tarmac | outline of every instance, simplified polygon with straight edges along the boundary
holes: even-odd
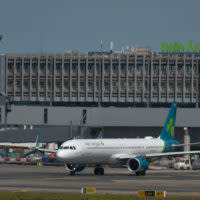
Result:
[[[14,191],[29,192],[49,192],[80,193],[81,187],[95,187],[98,193],[110,193],[133,194],[137,194],[137,190],[166,190],[168,196],[200,196],[200,170],[195,170],[179,171],[171,169],[147,170],[146,176],[137,176],[133,173],[129,172],[127,168],[115,168],[105,167],[105,176],[95,176],[93,173],[93,168],[87,168],[75,176],[70,176],[68,171],[65,170],[64,166],[41,166],[43,167],[25,165],[5,164],[0,164],[0,191],[9,191],[16,192]]]

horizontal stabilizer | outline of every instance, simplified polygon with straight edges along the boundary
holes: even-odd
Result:
[[[183,147],[188,145],[192,146],[193,145],[199,145],[200,143],[200,142],[196,142],[198,143],[194,143],[182,144],[176,144],[178,145],[174,144],[173,143],[172,147]]]

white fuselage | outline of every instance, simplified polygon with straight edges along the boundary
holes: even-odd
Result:
[[[150,153],[161,153],[164,147],[164,141],[159,138],[146,137],[142,139],[76,139],[67,141],[62,144],[60,149],[58,149],[57,154],[57,158],[62,161],[66,163],[76,164],[80,163],[85,164],[120,164],[118,157],[124,155],[129,156],[143,156]]]

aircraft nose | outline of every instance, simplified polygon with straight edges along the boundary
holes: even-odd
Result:
[[[58,150],[56,154],[57,159],[61,161],[63,161],[65,158],[64,151],[60,150]]]

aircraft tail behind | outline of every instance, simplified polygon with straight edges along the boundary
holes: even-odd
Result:
[[[174,139],[174,131],[175,127],[176,117],[177,104],[173,103],[171,106],[171,107],[168,114],[167,118],[165,122],[164,128],[162,130],[160,137],[162,139],[165,141],[172,140]]]
[[[35,147],[38,148],[39,146],[39,135],[37,135],[36,140],[36,141],[35,144],[36,142]]]

